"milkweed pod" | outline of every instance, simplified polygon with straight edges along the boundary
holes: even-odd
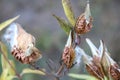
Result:
[[[85,12],[80,15],[77,20],[75,25],[74,29],[77,34],[84,34],[90,31],[92,27],[92,18],[90,10],[89,2],[88,1]]]
[[[20,25],[16,23],[12,23],[7,29],[4,35],[3,36],[4,40],[10,45],[10,49],[13,56],[18,60],[23,63],[27,63],[25,64],[31,63],[38,60],[38,59],[42,57],[41,53],[35,46],[35,40],[34,36],[26,32]]]

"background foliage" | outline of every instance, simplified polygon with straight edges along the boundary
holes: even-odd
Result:
[[[61,0],[30,0],[32,1],[26,0],[0,0],[0,23],[10,18],[11,18],[11,16],[21,15],[21,16],[16,22],[20,23],[24,28],[26,31],[32,34],[36,37],[37,41],[37,46],[43,53],[44,58],[39,63],[39,64],[41,68],[43,67],[48,68],[46,64],[46,60],[49,58],[58,63],[58,59],[59,59],[64,47],[67,37],[66,33],[59,27],[59,25],[55,19],[52,15],[53,13],[58,15],[65,19],[66,19],[64,12],[62,7]],[[120,8],[119,10],[120,4],[119,6],[120,2],[119,0],[91,0],[90,2],[92,15],[94,19],[93,24],[94,28],[88,33],[82,36],[82,41],[81,45],[84,49],[89,50],[84,40],[87,36],[88,37],[96,44],[97,44],[99,39],[103,39],[105,42],[108,48],[112,58],[119,63],[120,59],[120,53],[119,55],[120,49],[120,36],[119,38],[120,32],[119,33],[120,27],[119,29],[120,22],[119,24],[120,18],[119,14],[120,12]],[[86,1],[84,0],[71,0],[72,5],[76,16],[77,17],[83,12],[86,4]],[[34,75],[26,75],[25,77],[24,75],[24,80],[28,80],[27,79],[31,80],[35,79],[36,80],[44,79],[48,80],[48,78],[44,76]],[[74,67],[71,71],[71,72],[86,73],[85,69],[81,67],[83,66],[82,63],[80,67]],[[15,63],[17,67],[19,66],[20,67],[16,69],[20,73],[23,68],[28,67],[28,65],[24,65],[15,60]],[[68,79],[70,80],[69,77],[64,77],[63,80],[67,80]],[[13,57],[9,54],[10,59],[14,60]],[[2,73],[1,69],[2,69],[0,64],[0,74]],[[3,33],[4,32],[0,32],[1,36]]]

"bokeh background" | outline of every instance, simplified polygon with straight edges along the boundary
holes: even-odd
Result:
[[[36,43],[37,48],[38,48],[42,51],[43,55],[43,59],[39,62],[39,66],[42,68],[44,68],[48,69],[46,62],[49,59],[53,60],[57,66],[59,64],[59,60],[65,44],[67,39],[67,35],[65,33],[60,27],[58,23],[54,17],[53,18],[52,14],[55,14],[67,20],[62,7],[61,0],[0,0],[0,23],[10,18],[14,17],[18,15],[21,15],[19,19],[15,21],[20,24],[21,24],[26,31],[34,35],[36,39],[37,45]],[[93,26],[94,26],[90,32],[81,36],[82,37],[81,44],[80,46],[85,49],[86,52],[90,54],[91,53],[89,48],[85,40],[86,37],[91,39],[95,44],[98,48],[100,38],[101,39],[104,40],[105,43],[113,59],[119,63],[120,61],[120,0],[90,0],[90,2],[91,12],[94,19],[93,20]],[[71,0],[72,6],[72,8],[75,13],[76,18],[84,11],[86,4],[86,0]],[[24,75],[24,80],[50,80],[50,78],[48,77],[36,75],[26,75],[25,77]],[[17,69],[20,73],[22,69],[26,67],[30,67],[28,65],[24,65],[15,60],[17,68]],[[83,67],[78,66],[80,67],[76,67],[70,72],[76,72],[83,73],[85,72],[85,68],[84,70]],[[74,80],[68,77],[63,77],[62,80]],[[13,58],[10,54],[10,58],[13,59]],[[0,68],[0,74],[1,72],[1,66]],[[0,33],[0,34],[4,34],[2,33]]]

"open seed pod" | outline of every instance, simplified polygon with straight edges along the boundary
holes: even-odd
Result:
[[[12,23],[7,29],[3,37],[4,40],[10,45],[10,49],[13,56],[18,60],[23,63],[28,64],[36,61],[42,57],[41,53],[35,46],[35,40],[34,36],[26,32],[20,25],[16,23]]]
[[[89,2],[88,1],[85,12],[79,16],[76,22],[74,29],[77,34],[84,34],[90,31],[92,27],[92,18],[90,10]]]
[[[118,64],[109,56],[107,52],[105,52],[105,58],[107,63],[105,64],[108,64],[108,68],[107,68],[110,79],[111,78],[114,80],[120,80],[120,69],[119,71],[120,68]]]
[[[103,52],[103,44],[101,40],[100,42],[100,46],[98,50],[95,45],[92,43],[90,39],[86,39],[86,41],[90,47],[93,57],[92,58],[91,63],[87,64],[86,63],[86,68],[89,73],[95,77],[100,80],[103,80],[105,76],[104,71],[101,64],[101,59]]]
[[[75,58],[75,51],[72,45],[73,40],[72,35],[73,35],[71,31],[70,32],[70,33],[66,44],[62,55],[62,60],[64,64],[65,64],[67,69],[71,68],[73,66]]]

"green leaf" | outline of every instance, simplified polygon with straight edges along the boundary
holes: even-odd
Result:
[[[11,79],[16,78],[16,76],[10,75],[8,75],[9,71],[9,69],[7,67],[6,70],[5,68],[0,76],[0,80],[13,80]]]
[[[14,80],[12,79],[17,77],[16,76],[12,76],[11,75],[7,76],[5,80]]]
[[[15,75],[15,71],[14,71],[6,60],[7,59],[8,59],[8,55],[7,52],[8,54],[6,46],[1,42],[0,41],[0,45],[2,53],[1,58],[2,68],[3,70],[7,68],[8,69],[8,73],[11,75]],[[7,60],[9,61],[14,68],[15,68],[14,62],[11,60]],[[6,58],[6,59],[5,60],[5,58]]]
[[[18,16],[15,17],[10,19],[0,24],[0,31],[6,27],[14,21],[20,17]]]
[[[55,15],[53,15],[57,20],[59,23],[61,27],[66,33],[68,36],[69,34],[69,33],[72,28],[70,24],[68,23],[63,19]]]
[[[1,63],[2,63],[2,69],[4,69],[7,68],[8,64],[7,61],[5,60],[5,57],[7,58],[8,55],[7,55],[7,49],[6,46],[2,42],[0,42],[0,48],[2,52],[2,54],[4,54],[4,56],[3,55],[1,55]],[[6,56],[4,57],[4,56]]]
[[[70,73],[67,75],[73,78],[79,79],[90,80],[98,80],[96,78],[89,75],[82,74],[78,74]]]
[[[8,73],[12,76],[15,76],[17,74],[15,72],[8,63],[8,69],[9,69]],[[13,68],[14,67],[15,69],[15,65],[13,61],[11,60],[9,60],[9,61]]]
[[[46,74],[42,71],[38,70],[34,70],[27,68],[23,70],[21,74],[21,76],[25,74],[31,74],[29,73],[35,74],[44,75]]]
[[[62,0],[62,3],[64,10],[65,13],[67,18],[68,18],[69,21],[72,25],[74,27],[76,21],[75,18],[71,5],[70,0]]]
[[[8,69],[7,68],[3,70],[1,75],[0,76],[0,80],[6,80],[6,78],[8,74]]]

